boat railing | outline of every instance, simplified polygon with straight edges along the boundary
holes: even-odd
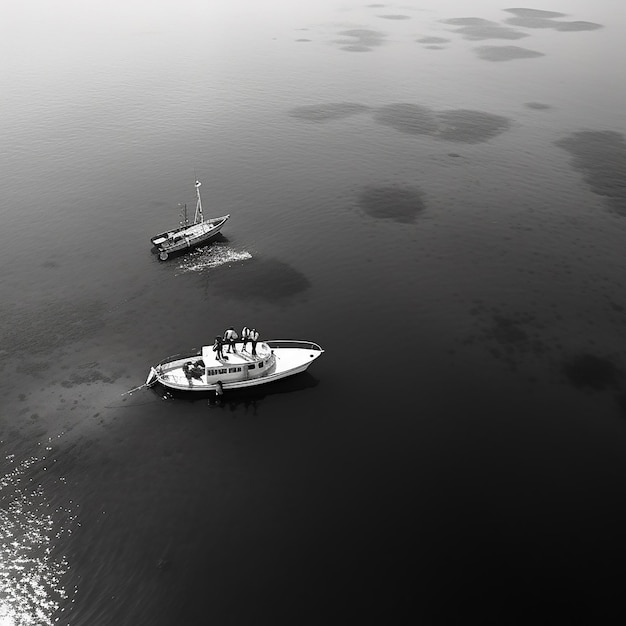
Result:
[[[173,361],[180,359],[191,358],[191,354],[174,354],[163,359],[158,363],[156,364],[155,368],[166,364]],[[200,348],[199,352],[196,348],[192,349],[197,353],[192,356],[201,356],[202,352]]]
[[[310,341],[290,340],[279,339],[277,340],[269,340],[263,341],[271,348],[295,348],[313,350],[321,352],[324,352],[323,348],[315,342]]]

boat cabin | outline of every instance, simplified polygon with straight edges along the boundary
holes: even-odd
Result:
[[[183,387],[215,387],[219,382],[224,383],[243,381],[264,376],[271,372],[276,362],[274,352],[265,342],[258,342],[255,357],[250,352],[241,350],[241,343],[238,343],[237,352],[228,352],[226,343],[223,349],[224,358],[220,359],[213,350],[213,346],[203,346],[201,352],[195,360],[191,358],[179,359],[160,364],[157,368],[160,377],[172,385]]]

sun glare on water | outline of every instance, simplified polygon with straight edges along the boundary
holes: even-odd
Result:
[[[179,268],[181,272],[199,272],[207,269],[211,269],[229,263],[233,263],[247,260],[252,258],[251,254],[245,250],[239,251],[233,249],[227,246],[214,245],[206,248],[202,248],[187,255],[180,261]]]
[[[0,626],[47,626],[55,623],[53,615],[68,596],[61,584],[61,578],[69,568],[65,557],[54,556],[55,547],[54,540],[63,534],[53,516],[60,510],[50,512],[51,507],[45,496],[43,487],[36,484],[29,475],[45,462],[45,458],[32,457],[20,463],[15,462],[12,454],[4,458],[12,469],[0,476]]]

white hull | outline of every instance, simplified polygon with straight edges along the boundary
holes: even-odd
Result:
[[[149,387],[157,383],[169,388],[182,391],[215,391],[244,389],[273,382],[305,371],[313,361],[325,351],[315,342],[304,342],[288,340],[274,340],[259,343],[257,347],[257,356],[253,357],[248,351],[243,351],[241,341],[235,345],[235,352],[230,353],[224,348],[225,359],[218,359],[210,346],[203,347],[202,353],[187,357],[178,357],[166,360],[151,369],[146,382]],[[197,364],[194,375],[190,376],[182,367],[191,362]]]

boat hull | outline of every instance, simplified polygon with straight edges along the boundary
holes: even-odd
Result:
[[[168,231],[158,234],[151,238],[151,242],[153,245],[153,253],[158,254],[161,260],[166,260],[170,255],[188,250],[208,243],[212,240],[219,234],[230,215],[226,215],[217,218],[213,218],[197,224]]]
[[[203,392],[212,391],[220,394],[225,391],[251,388],[271,383],[306,371],[310,364],[325,351],[315,342],[303,342],[288,340],[271,340],[259,344],[259,358],[253,357],[240,351],[227,355],[229,359],[208,363],[208,352],[203,348],[203,372],[196,377],[183,374],[183,364],[189,363],[198,358],[199,354],[162,362],[150,370],[146,384],[150,386],[157,384],[173,390],[189,392]]]

